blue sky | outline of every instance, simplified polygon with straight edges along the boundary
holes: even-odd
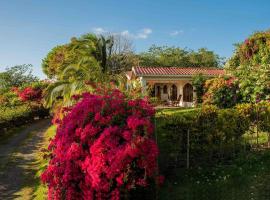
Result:
[[[0,0],[0,71],[2,71],[8,66],[12,66],[18,64],[33,64],[34,68],[34,74],[42,78],[46,78],[40,67],[42,58],[44,58],[50,49],[59,44],[67,43],[71,37],[94,31],[100,33],[107,32],[120,33],[132,37],[136,52],[144,51],[153,44],[162,45],[172,45],[195,50],[202,47],[206,47],[224,57],[231,57],[234,48],[233,44],[243,40],[249,35],[258,30],[270,29],[270,0],[264,0],[257,1],[249,0],[244,1],[228,0],[189,0],[184,1],[178,0],[135,0],[131,1],[125,0],[72,0]]]

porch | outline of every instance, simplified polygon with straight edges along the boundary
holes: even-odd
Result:
[[[193,107],[195,104],[196,94],[194,90],[190,80],[179,80],[175,81],[167,80],[158,81],[148,80],[150,81],[146,81],[146,87],[151,89],[150,90],[150,94],[152,97],[156,97],[163,102],[165,106],[190,107]]]

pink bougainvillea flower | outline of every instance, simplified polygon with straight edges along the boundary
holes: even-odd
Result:
[[[83,94],[78,103],[71,109],[67,109],[63,119],[59,120],[55,138],[50,143],[49,148],[52,152],[52,157],[47,168],[41,176],[42,181],[48,185],[48,199],[70,199],[74,200],[81,199],[89,200],[96,199],[107,199],[120,200],[123,191],[128,191],[136,187],[145,187],[149,185],[150,179],[155,179],[157,170],[157,164],[158,148],[152,136],[154,128],[152,121],[154,114],[154,110],[145,99],[129,100],[118,90],[107,91],[102,88],[97,90],[102,95],[95,95],[87,93]]]

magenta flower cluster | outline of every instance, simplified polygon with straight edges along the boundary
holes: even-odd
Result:
[[[48,198],[51,199],[110,199],[115,200],[120,199],[123,194],[137,187],[146,187],[151,179],[158,179],[157,174],[157,164],[158,148],[153,137],[154,127],[151,121],[154,114],[154,110],[146,100],[141,99],[133,100],[128,100],[119,90],[114,90],[106,94],[100,95],[95,95],[87,93],[82,96],[80,100],[63,119],[59,122],[55,138],[51,142],[49,148],[52,152],[52,157],[47,168],[41,176],[43,182],[47,184],[49,189]]]

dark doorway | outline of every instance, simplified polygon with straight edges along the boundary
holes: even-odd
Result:
[[[171,90],[171,99],[172,101],[176,101],[177,99],[177,89],[176,85],[172,85]]]
[[[186,102],[193,102],[193,88],[191,84],[187,83],[187,85],[186,83],[183,89],[183,101]]]
[[[161,87],[159,86],[157,86],[157,98],[159,98],[160,100],[161,96]]]

